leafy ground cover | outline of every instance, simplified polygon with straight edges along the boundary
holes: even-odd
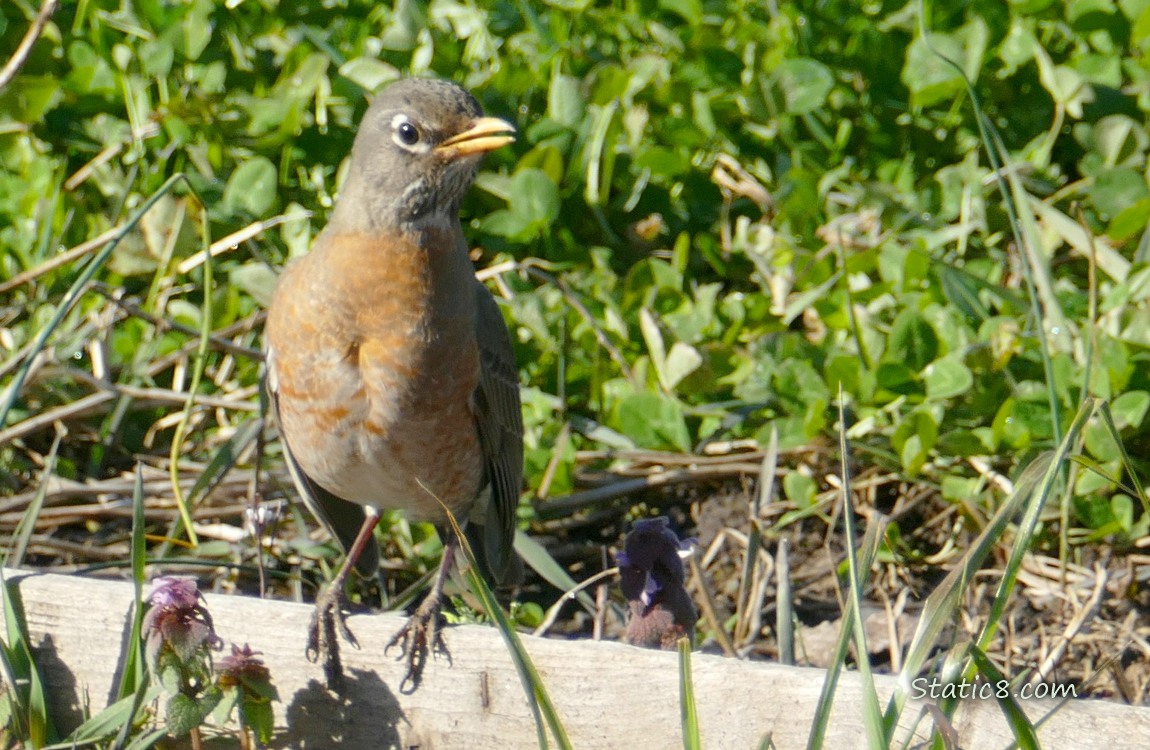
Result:
[[[0,92],[0,493],[0,520],[10,563],[88,571],[126,566],[133,470],[143,463],[152,557],[168,571],[193,571],[219,589],[258,589],[257,546],[242,525],[252,495],[275,513],[264,550],[268,578],[281,596],[308,594],[336,561],[334,551],[295,507],[273,431],[258,420],[261,317],[279,267],[305,251],[328,213],[367,93],[404,74],[452,77],[521,129],[516,145],[491,155],[463,211],[476,262],[513,323],[527,425],[527,490],[521,506],[522,525],[577,580],[604,569],[632,519],[663,513],[700,544],[691,584],[703,611],[699,641],[735,654],[779,659],[779,549],[787,548],[799,662],[826,663],[827,639],[843,609],[844,521],[861,529],[889,520],[865,594],[873,663],[897,671],[924,600],[973,544],[1029,468],[1070,437],[1066,460],[1030,525],[1015,517],[963,590],[949,643],[977,637],[1001,673],[1076,684],[1086,693],[1145,705],[1150,694],[1150,513],[1141,488],[1150,404],[1150,187],[1147,182],[1150,4],[1143,0],[980,2],[941,7],[912,3],[647,1],[613,4],[402,0],[391,7],[365,2],[63,1]],[[395,518],[383,532],[391,599],[402,601],[439,551],[433,533]],[[0,6],[0,58],[12,61],[39,7],[22,0]],[[532,577],[518,596],[520,622],[534,624],[559,595],[555,577]],[[564,611],[554,629],[617,632],[616,615]],[[843,510],[840,436],[847,438],[852,507]],[[1109,405],[1076,428],[1075,416],[1094,399]],[[184,524],[176,495],[193,508]],[[116,230],[140,221],[115,245]]]

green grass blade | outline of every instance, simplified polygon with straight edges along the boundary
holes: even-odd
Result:
[[[117,698],[122,699],[138,694],[146,678],[143,663],[140,657],[141,651],[144,587],[146,580],[146,529],[144,511],[144,499],[143,480],[141,467],[137,465],[135,474],[133,492],[133,519],[131,537],[130,556],[134,594],[132,625],[126,648],[125,660],[117,693]]]
[[[132,628],[127,643],[118,698],[132,698],[134,716],[144,704],[148,693],[149,681],[143,658],[142,639],[142,625],[144,604],[143,590],[146,574],[146,551],[143,480],[141,467],[137,464],[133,494],[133,521],[131,541],[131,560],[134,589],[134,598]],[[119,734],[112,745],[113,750],[124,750],[132,739],[132,722],[127,722],[122,726]]]
[[[26,738],[28,734],[25,717],[27,712],[25,707],[26,703],[20,690],[13,656],[6,644],[0,644],[0,674],[5,688],[0,698],[4,703],[4,710],[5,720],[0,740],[6,737],[13,738]],[[5,610],[10,606],[9,597],[5,586],[3,597]]]
[[[77,727],[64,741],[45,749],[46,750],[66,750],[102,741],[114,734],[122,731],[126,723],[131,728],[134,718],[138,714],[139,702],[134,695],[115,702]],[[158,698],[162,691],[157,685],[146,691],[145,702],[150,702]]]
[[[47,708],[47,700],[43,683],[33,658],[23,606],[14,584],[9,584],[0,569],[0,589],[3,599],[6,639],[6,643],[1,649],[3,674],[8,684],[10,698],[12,702],[11,715],[18,724],[17,731],[28,746],[35,749],[42,748],[49,743],[57,741],[58,737]]]
[[[1019,705],[1011,690],[1000,691],[995,689],[995,697],[1012,731],[1018,746],[1022,750],[1040,750],[1040,745],[1035,728]],[[995,686],[1009,684],[1004,676],[982,650],[972,644],[969,649],[975,668],[988,683]]]
[[[984,150],[990,162],[1016,244],[1021,250],[1019,255],[1034,318],[1040,333],[1037,337],[1043,368],[1047,397],[1051,412],[1051,425],[1055,443],[1061,443],[1061,409],[1055,386],[1056,382],[1048,337],[1051,333],[1065,337],[1068,331],[1064,313],[1053,290],[1054,284],[1049,265],[1043,262],[1039,252],[1039,234],[1030,205],[1030,199],[1015,169],[1003,168],[1009,155],[994,126],[982,109],[977,92],[962,66],[939,51],[932,43],[927,23],[933,4],[928,0],[921,0],[918,18],[920,35],[925,45],[934,56],[957,71],[970,99]]]
[[[887,712],[887,723],[896,722],[903,709],[913,681],[920,673],[945,628],[952,623],[964,590],[996,545],[1000,537],[1049,466],[1052,458],[1052,454],[1043,454],[1028,465],[1019,478],[1013,490],[986,527],[963,557],[926,600],[923,611],[905,657],[897,688],[892,695]]]
[[[680,704],[683,744],[685,750],[701,750],[702,747],[697,710],[693,688],[691,661],[691,646],[688,638],[680,638],[677,643],[679,656]]]
[[[841,628],[830,661],[824,683],[812,722],[812,728],[807,747],[811,750],[823,747],[838,679],[845,665],[850,643],[854,636],[854,623],[856,612],[852,600],[848,598],[846,610],[843,615]],[[858,559],[857,569],[861,571],[869,571],[876,558],[880,545],[879,524],[869,526],[865,534]]]
[[[870,564],[861,569],[858,553],[856,549],[857,540],[853,521],[854,511],[848,460],[850,454],[846,436],[846,419],[844,399],[840,383],[839,394],[839,425],[840,470],[842,479],[843,519],[848,566],[847,589],[849,604],[855,615],[850,620],[862,682],[864,721],[868,745],[875,750],[881,750],[888,747],[889,743],[869,661],[864,624],[861,616],[865,582],[870,570]],[[877,555],[879,544],[887,525],[885,517],[875,512],[867,529],[866,537],[871,560]]]
[[[17,596],[4,578],[2,568],[0,568],[0,593],[4,606],[6,639],[0,650],[0,668],[7,688],[5,698],[8,702],[8,712],[10,716],[10,724],[8,730],[19,740],[30,738],[28,701],[24,687],[28,682],[27,671],[28,662],[23,656],[21,645],[25,638],[17,613]]]
[[[1042,510],[1059,483],[1064,481],[1067,457],[1098,403],[1095,399],[1086,399],[1052,456],[1034,490],[1029,496],[1002,575],[979,636],[974,638],[973,647],[985,652],[994,638],[1018,579],[1018,574],[1035,533]],[[965,680],[973,679],[974,665],[970,664],[964,668],[960,667],[957,660],[952,659],[943,664],[942,678],[943,682],[956,682],[961,674]],[[942,712],[950,717],[958,705],[957,699],[943,699],[941,706]]]
[[[1108,402],[1102,400],[1098,407],[1105,425],[1118,451],[1126,474],[1129,478],[1134,490],[1146,513],[1150,513],[1150,504],[1143,486],[1134,467],[1114,420]]]
[[[879,705],[870,668],[860,614],[861,595],[870,570],[877,556],[885,526],[885,521],[868,525],[859,553],[855,551],[852,523],[853,506],[850,497],[850,485],[847,461],[846,425],[842,393],[840,387],[839,408],[841,469],[843,473],[844,522],[847,536],[849,593],[839,635],[833,651],[812,723],[807,746],[809,750],[823,748],[838,679],[845,665],[851,640],[855,640],[860,672],[863,678],[864,720],[868,746],[886,748],[889,744],[885,737],[884,718]]]
[[[46,497],[50,481],[54,474],[60,445],[65,435],[64,430],[58,430],[45,460],[44,469],[42,473],[42,479],[32,500],[22,517],[13,535],[15,546],[6,557],[4,565],[8,567],[18,568],[22,565],[29,543]]]
[[[790,540],[782,537],[779,541],[776,557],[776,578],[777,582],[776,601],[776,628],[780,663],[787,665],[795,665],[794,633],[795,614],[793,608],[793,595],[790,560]]]
[[[207,464],[199,472],[192,486],[187,493],[187,499],[190,505],[194,506],[197,500],[205,496],[222,481],[230,470],[234,468],[239,456],[255,441],[264,423],[258,416],[241,423],[232,435],[217,449],[213,453]]]
[[[1123,481],[1121,474],[1114,473],[1090,456],[1077,454],[1070,457],[1071,462],[1095,474],[1113,484],[1116,488],[1133,496],[1139,495],[1139,489],[1133,485]]]
[[[503,636],[519,676],[536,722],[538,743],[540,748],[549,748],[546,729],[550,729],[551,734],[560,748],[568,750],[572,747],[557,711],[517,632],[481,575],[474,553],[453,514],[448,511],[447,515],[449,522],[469,565],[466,575],[471,590],[481,601],[485,610],[494,621]]]
[[[1056,487],[1064,479],[1064,467],[1081,431],[1095,410],[1097,401],[1089,398],[1082,406],[1054,453],[1032,498],[1027,506],[1005,568],[981,634],[976,643],[979,649],[986,650],[995,634],[1015,585],[1024,556],[1029,549],[1043,508]]]
[[[147,750],[157,745],[163,739],[167,736],[167,729],[158,729],[143,734],[134,740],[131,744],[126,746],[124,750]]]
[[[201,238],[205,260],[203,264],[203,290],[204,302],[201,312],[201,324],[200,337],[187,391],[187,397],[180,421],[177,425],[172,442],[169,460],[169,469],[172,488],[179,512],[180,520],[191,544],[198,547],[198,540],[192,523],[190,506],[179,485],[179,459],[187,429],[190,422],[197,392],[206,366],[212,329],[213,285],[213,263],[210,250],[210,233],[206,208],[201,213]]]
[[[597,610],[594,601],[583,589],[583,584],[577,583],[540,543],[521,531],[516,531],[514,544],[516,552],[522,557],[523,561],[546,581],[560,590],[568,592],[575,591],[573,595],[588,612],[593,613]]]
[[[618,127],[619,102],[611,102],[600,109],[595,119],[586,150],[586,163],[587,177],[585,183],[584,198],[589,206],[601,206],[606,200],[610,185],[615,159],[614,151],[606,147],[610,140],[608,134]]]
[[[1024,555],[1028,549],[1043,507],[1063,475],[1063,468],[1071,449],[1096,406],[1096,401],[1090,398],[1082,407],[1056,450],[1038,457],[1024,470],[1013,492],[958,567],[953,570],[928,599],[911,644],[898,685],[888,705],[887,720],[890,725],[897,722],[914,681],[947,621],[951,619],[958,606],[965,584],[970,581],[1019,509],[1025,507],[1010,554],[984,627],[972,645],[984,651],[993,638],[1014,588]],[[973,664],[964,670],[959,663],[964,651],[947,660],[942,667],[940,677],[943,682],[955,682],[964,671],[968,680],[973,676]],[[955,701],[943,700],[940,707],[946,716],[954,715]]]

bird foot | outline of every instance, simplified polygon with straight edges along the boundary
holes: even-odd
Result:
[[[404,678],[400,685],[400,691],[405,694],[411,694],[417,690],[421,682],[424,669],[429,655],[440,654],[444,655],[450,664],[451,658],[440,628],[441,624],[440,604],[439,597],[429,595],[409,618],[405,625],[391,638],[384,650],[385,655],[392,647],[399,646],[401,650],[400,659],[406,660],[407,668]]]
[[[328,688],[337,693],[341,693],[343,685],[343,673],[337,633],[358,650],[359,645],[346,623],[346,614],[347,602],[342,585],[329,585],[317,598],[309,627],[306,656],[313,664],[321,659]]]

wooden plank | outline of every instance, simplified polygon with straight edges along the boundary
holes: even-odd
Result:
[[[401,665],[382,648],[403,621],[392,614],[354,616],[348,621],[364,649],[344,649],[349,691],[343,700],[324,689],[321,669],[304,658],[304,638],[311,608],[306,605],[211,594],[206,598],[219,635],[229,642],[247,643],[261,652],[282,698],[275,711],[279,734],[273,747],[371,749],[390,747],[502,749],[535,746],[535,728],[521,686],[499,634],[492,627],[452,626],[446,636],[452,658],[430,662],[422,688],[411,696],[398,693]],[[562,715],[575,748],[680,748],[677,656],[612,643],[525,638],[525,642]],[[73,726],[85,701],[95,711],[107,703],[118,675],[132,593],[131,585],[123,582],[5,571],[8,582],[19,591],[37,654],[62,724]],[[823,677],[823,671],[696,654],[693,667],[704,746],[710,748],[753,748],[769,732],[778,748],[804,748]],[[1044,748],[1145,748],[1150,734],[1150,710],[1097,701],[1072,701],[1060,709],[1039,728]],[[955,720],[963,748],[1007,747],[1012,737],[994,700],[966,700]],[[851,672],[841,679],[825,747],[838,749],[865,747],[859,681]],[[1032,700],[1022,704],[1034,721],[1051,709],[1053,702]],[[904,715],[904,734],[919,719],[924,703],[913,700]],[[883,701],[894,686],[894,677],[878,677]],[[923,738],[931,720],[922,718],[915,737]]]

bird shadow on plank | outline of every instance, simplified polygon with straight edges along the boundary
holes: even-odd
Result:
[[[328,750],[334,746],[347,750],[363,750],[400,747],[399,724],[407,721],[395,695],[375,672],[353,669],[345,672],[343,696],[330,692],[320,680],[310,680],[306,687],[296,692],[286,710],[287,732],[277,736],[273,745],[305,750]]]

